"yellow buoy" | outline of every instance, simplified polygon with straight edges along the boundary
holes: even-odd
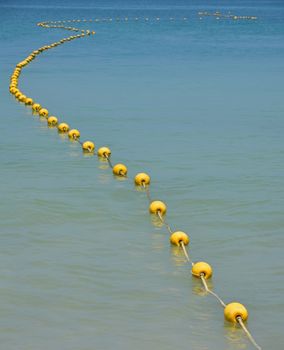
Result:
[[[55,127],[58,123],[58,119],[54,116],[50,116],[47,120],[48,126],[53,127]]]
[[[69,125],[65,123],[60,123],[58,126],[58,132],[63,133],[67,133],[69,130]]]
[[[98,149],[98,153],[97,151],[99,157],[105,158],[109,158],[111,154],[111,150],[107,147],[102,147]]]
[[[113,174],[119,176],[126,176],[127,172],[127,167],[123,164],[116,164],[113,168]]]
[[[41,108],[41,105],[37,103],[34,103],[32,106],[32,110],[35,112],[39,112]]]
[[[39,111],[39,115],[43,117],[48,117],[48,115],[49,113],[47,109],[43,108],[42,107]]]
[[[156,216],[159,212],[162,216],[163,215],[166,213],[167,209],[166,204],[161,201],[154,201],[150,203],[149,210],[151,214],[156,214]]]
[[[32,105],[33,103],[33,99],[31,98],[26,98],[25,104],[28,105]]]
[[[25,95],[21,94],[18,99],[20,100],[18,101],[25,102],[27,97]]]
[[[244,305],[241,304],[236,302],[233,302],[225,306],[224,313],[224,315],[225,319],[231,322],[237,322],[237,318],[239,317],[243,320],[241,321],[246,321],[248,318],[248,312]]]
[[[202,274],[205,279],[209,279],[212,275],[213,271],[211,267],[208,263],[204,262],[197,262],[196,264],[195,262],[192,268],[192,276],[193,274],[196,278],[197,276],[199,279]]]
[[[177,231],[173,233],[172,234],[170,237],[170,242],[174,245],[180,246],[180,245],[182,241],[184,245],[188,245],[190,240],[187,234],[181,231]]]
[[[94,152],[95,148],[95,144],[93,142],[89,141],[85,141],[82,145],[82,148],[84,152],[88,152],[90,153]]]
[[[150,183],[150,176],[148,174],[144,173],[139,173],[135,176],[134,181],[136,185],[140,185],[140,186],[144,184],[145,185],[149,185]]]
[[[75,140],[80,138],[80,133],[77,129],[74,129],[70,130],[68,134],[69,138]]]

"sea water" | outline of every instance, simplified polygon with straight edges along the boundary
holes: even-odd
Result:
[[[1,133],[0,337],[1,348],[7,350],[59,349],[136,350],[208,349],[212,350],[253,348],[240,328],[224,322],[222,308],[215,298],[204,293],[200,280],[191,277],[190,268],[179,249],[170,248],[168,231],[149,216],[146,194],[135,189],[132,178],[138,172],[145,171],[152,176],[151,196],[166,201],[168,208],[167,220],[173,229],[186,231],[191,239],[189,251],[193,261],[206,261],[214,267],[214,275],[210,285],[226,302],[239,301],[249,309],[248,327],[263,349],[280,349],[283,345],[284,289],[283,272],[283,192],[284,158],[283,131],[284,5],[282,1],[93,1],[60,1],[13,0],[0,2]],[[123,162],[129,167],[129,178],[115,180],[107,163],[99,162],[96,157],[84,156],[78,143],[70,143],[22,104],[18,103],[8,92],[9,77],[16,64],[36,48],[56,41],[70,34],[60,29],[43,29],[36,26],[38,21],[79,19],[87,18],[101,21],[74,24],[78,28],[96,30],[96,35],[71,42],[44,53],[23,70],[20,80],[20,89],[49,109],[51,114],[80,130],[82,140],[93,140],[97,146],[111,147],[113,163]],[[257,20],[236,20],[199,16],[198,11],[205,11],[257,16]]]

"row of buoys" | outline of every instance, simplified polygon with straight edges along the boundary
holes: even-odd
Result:
[[[199,17],[200,16],[204,16],[220,18],[224,18],[236,20],[257,20],[257,17],[255,16],[246,16],[234,15],[230,13],[228,14],[222,14],[222,13],[218,11],[211,13],[213,12],[208,12],[204,11],[206,12],[198,12]]]
[[[160,17],[113,17],[115,18],[110,17],[102,18],[89,19],[87,21],[86,19],[82,20],[78,19],[79,20],[69,20],[55,21],[41,22],[41,24],[48,24],[49,27],[52,27],[53,24],[70,23],[74,23],[74,22],[78,23],[83,22],[111,22],[115,21],[119,22],[126,21],[165,21],[163,20],[168,21],[168,20],[173,21],[186,21],[190,18],[186,17],[179,18],[173,17],[166,18]],[[69,29],[73,27],[67,27],[64,29]]]
[[[61,23],[68,22],[79,22],[79,20],[71,21],[45,22],[38,23],[38,26],[49,28],[61,28],[74,31],[80,31],[83,33],[64,38],[57,42],[39,48],[39,49],[32,51],[30,55],[17,64],[11,76],[9,90],[13,94],[17,100],[32,108],[33,113],[37,114],[41,117],[46,118],[49,127],[57,127],[59,133],[67,134],[70,140],[76,141],[81,144],[83,152],[87,152],[91,154],[95,154],[95,143],[91,141],[80,142],[81,136],[79,130],[70,128],[68,124],[64,122],[60,122],[56,116],[50,115],[48,109],[43,107],[40,103],[36,102],[30,97],[26,96],[19,88],[18,81],[23,68],[29,64],[39,55],[43,52],[75,39],[81,38],[87,35],[95,34],[95,31],[85,30],[80,30],[77,28],[63,26]],[[150,197],[149,191],[151,179],[149,175],[145,173],[138,173],[134,179],[135,185],[146,191],[149,201],[149,213],[158,217],[162,223],[166,225],[170,233],[170,243],[177,246],[183,250],[185,256],[192,266],[191,272],[193,276],[201,279],[206,291],[217,297],[224,307],[224,315],[225,319],[231,322],[240,324],[246,332],[251,337],[243,323],[248,317],[248,313],[246,309],[242,304],[235,302],[226,305],[217,295],[208,288],[205,280],[211,278],[213,271],[211,266],[206,262],[201,261],[194,263],[189,259],[189,255],[185,248],[189,244],[190,240],[189,236],[184,231],[172,231],[169,226],[164,220],[167,211],[167,207],[165,203],[159,200],[152,201]],[[97,152],[97,156],[108,161],[114,175],[121,177],[126,177],[128,172],[126,165],[118,163],[113,166],[110,160],[111,152],[109,148],[104,146],[99,148]],[[261,348],[255,343],[253,344],[259,349]]]
[[[103,18],[87,19],[82,19],[66,20],[54,21],[42,22],[37,25],[43,26],[47,28],[63,28],[67,30],[80,31],[80,29],[73,27],[66,27],[64,23],[85,23],[96,22],[94,23],[103,22],[117,22],[140,21],[188,21],[189,17],[142,17],[101,17]],[[200,18],[208,16],[211,16],[219,18],[225,18],[237,20],[239,19],[246,20],[255,20],[258,18],[255,16],[246,16],[234,15],[230,13],[228,14],[222,14],[221,12],[217,11],[213,13],[208,12],[204,11],[204,12],[201,11],[197,13]],[[60,26],[57,24],[64,24]]]

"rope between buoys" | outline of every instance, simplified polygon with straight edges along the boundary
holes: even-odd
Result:
[[[82,147],[83,143],[84,142],[82,142],[77,138],[75,138],[75,142],[76,140]]]
[[[255,347],[256,349],[261,350],[263,349],[258,345],[253,337],[243,322],[242,318],[239,316],[235,319],[237,319],[237,321],[240,325],[243,330],[251,342]]]
[[[113,170],[113,166],[109,156],[106,154],[105,153],[105,158],[106,158],[109,165]]]
[[[164,220],[163,216],[162,216],[160,211],[157,211],[157,215],[162,223],[163,224],[164,224],[167,229],[171,235],[173,232],[171,229],[170,225],[167,223],[168,222]]]
[[[191,260],[187,251],[183,242],[181,240],[180,245],[181,246],[185,256],[188,262],[193,266],[194,266],[194,262]]]
[[[211,290],[209,288],[207,284],[206,279],[205,280],[204,274],[200,274],[200,277],[202,281],[204,287],[207,292],[212,295],[216,298],[225,309],[226,305],[222,299],[217,295],[219,294],[217,294]]]
[[[149,187],[148,185],[147,187],[143,181],[142,185],[145,190],[147,198],[148,198],[149,203],[151,203],[152,199],[151,198]]]

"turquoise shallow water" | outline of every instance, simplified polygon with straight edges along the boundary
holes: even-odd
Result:
[[[187,265],[178,250],[170,248],[166,229],[154,224],[148,214],[145,194],[134,189],[131,178],[141,170],[152,175],[152,195],[168,204],[167,218],[173,228],[189,232],[191,239],[190,252],[193,260],[206,260],[215,268],[211,286],[228,302],[237,300],[245,304],[250,312],[249,329],[264,349],[280,349],[284,342],[283,329],[283,271],[283,186],[284,162],[283,129],[284,8],[282,1],[223,2],[128,2],[48,2],[34,1],[0,2],[1,82],[1,161],[0,338],[3,349],[138,349],[253,349],[241,330],[224,323],[222,309],[215,299],[204,295],[199,281],[191,278]],[[83,156],[80,147],[59,136],[27,108],[15,102],[8,92],[9,77],[15,64],[36,48],[66,36],[65,31],[40,29],[34,25],[37,21],[75,18],[150,17],[149,22],[141,21],[90,23],[79,27],[95,29],[97,33],[94,37],[74,41],[43,54],[23,71],[20,80],[21,89],[47,107],[51,112],[81,131],[82,139],[93,139],[97,146],[107,145],[112,149],[114,162],[125,162],[129,168],[129,180],[115,181],[106,164],[98,162],[96,157]],[[195,14],[201,10],[218,10],[260,17],[256,22],[215,20],[211,18],[199,19]]]

